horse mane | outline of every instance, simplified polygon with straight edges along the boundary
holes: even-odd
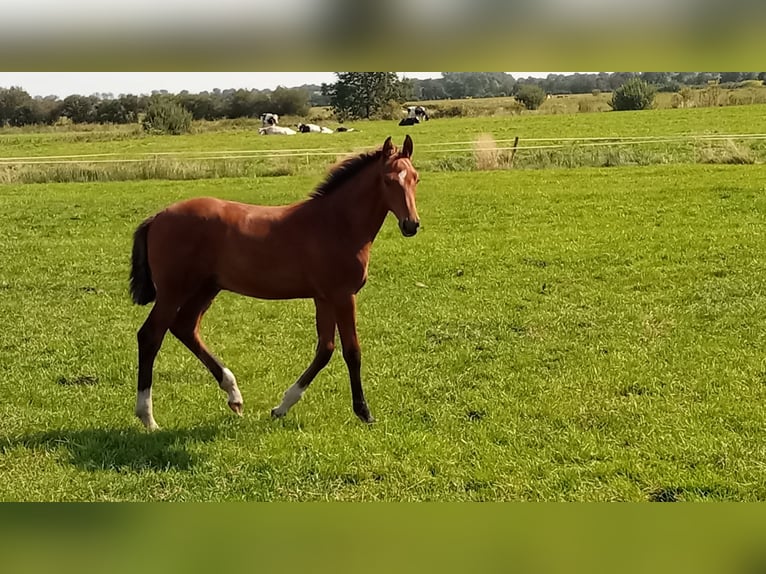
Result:
[[[382,148],[377,150],[360,154],[344,160],[332,167],[329,173],[324,181],[318,185],[310,195],[312,199],[328,196],[340,187],[344,183],[355,176],[363,169],[375,161],[381,159],[383,152]]]

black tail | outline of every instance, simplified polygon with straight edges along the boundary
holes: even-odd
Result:
[[[156,291],[152,279],[151,272],[148,261],[148,255],[147,236],[149,227],[154,217],[150,217],[142,222],[135,231],[132,252],[132,261],[130,277],[130,290],[133,301],[137,304],[141,305],[145,305],[153,301],[156,295]]]

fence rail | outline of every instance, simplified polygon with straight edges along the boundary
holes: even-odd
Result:
[[[138,163],[143,162],[152,162],[164,159],[175,159],[187,161],[272,159],[298,157],[341,156],[367,151],[372,148],[335,149],[319,148],[290,148],[277,150],[190,150],[126,153],[122,152],[39,156],[0,157],[0,166],[54,164]],[[665,136],[616,136],[524,138],[524,142],[530,142],[534,145],[496,145],[518,142],[520,138],[498,139],[487,142],[473,141],[440,142],[419,144],[419,153],[448,153],[457,154],[481,151],[564,149],[570,148],[643,145],[673,143],[696,143],[732,140],[743,141],[766,140],[766,134],[689,134]],[[547,144],[543,142],[562,142]]]

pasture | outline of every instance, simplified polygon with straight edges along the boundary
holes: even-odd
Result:
[[[245,399],[245,417],[234,417],[205,368],[171,336],[166,339],[155,367],[154,409],[162,430],[149,435],[134,417],[136,354],[135,333],[149,310],[129,303],[127,280],[132,231],[143,218],[175,200],[204,195],[274,205],[304,198],[319,180],[319,171],[288,177],[0,185],[0,450],[0,500],[564,500],[575,501],[766,500],[766,358],[766,166],[701,164],[477,172],[422,170],[417,202],[424,229],[414,239],[404,239],[390,218],[373,246],[368,283],[358,297],[365,391],[377,424],[365,426],[352,414],[346,369],[339,352],[285,419],[273,421],[268,413],[310,361],[314,350],[313,305],[308,301],[265,302],[223,293],[206,316],[202,330],[209,347],[235,372]],[[625,135],[764,131],[763,106],[746,108],[655,111],[650,114],[607,114],[509,119],[431,121],[414,131],[416,167],[429,160],[422,144],[473,138],[478,131],[500,136]],[[203,137],[96,139],[43,134],[3,134],[4,155],[31,155],[212,149],[319,144],[321,135],[262,140],[250,133],[233,131]],[[349,148],[382,143],[382,134],[400,132],[387,122],[363,124],[361,133],[341,135]]]
[[[604,167],[690,163],[752,163],[766,159],[766,139],[701,140],[697,136],[766,134],[766,105],[756,105],[609,113],[538,114],[439,119],[408,127],[399,127],[395,121],[359,121],[345,124],[356,132],[333,134],[301,134],[293,136],[258,136],[259,121],[198,122],[193,134],[178,136],[151,136],[143,134],[137,126],[74,127],[37,132],[10,128],[0,130],[0,183],[31,183],[203,178],[314,175],[322,173],[328,164],[350,152],[380,145],[389,134],[400,143],[406,133],[414,135],[419,169],[434,172],[459,172],[481,168],[474,149],[477,138],[485,134],[496,140],[501,168],[516,136],[520,137],[520,149],[513,164],[515,168]],[[659,140],[652,143],[573,141],[577,138],[648,138]],[[298,120],[286,119],[284,125],[296,125]],[[320,122],[334,128],[337,123]]]

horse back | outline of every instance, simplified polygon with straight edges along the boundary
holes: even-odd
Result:
[[[149,236],[149,258],[155,282],[174,284],[182,281],[192,283],[215,281],[220,288],[260,298],[288,298],[312,296],[306,273],[306,251],[309,243],[303,234],[297,233],[290,217],[296,206],[259,206],[211,198],[197,198],[173,204],[155,216]]]

